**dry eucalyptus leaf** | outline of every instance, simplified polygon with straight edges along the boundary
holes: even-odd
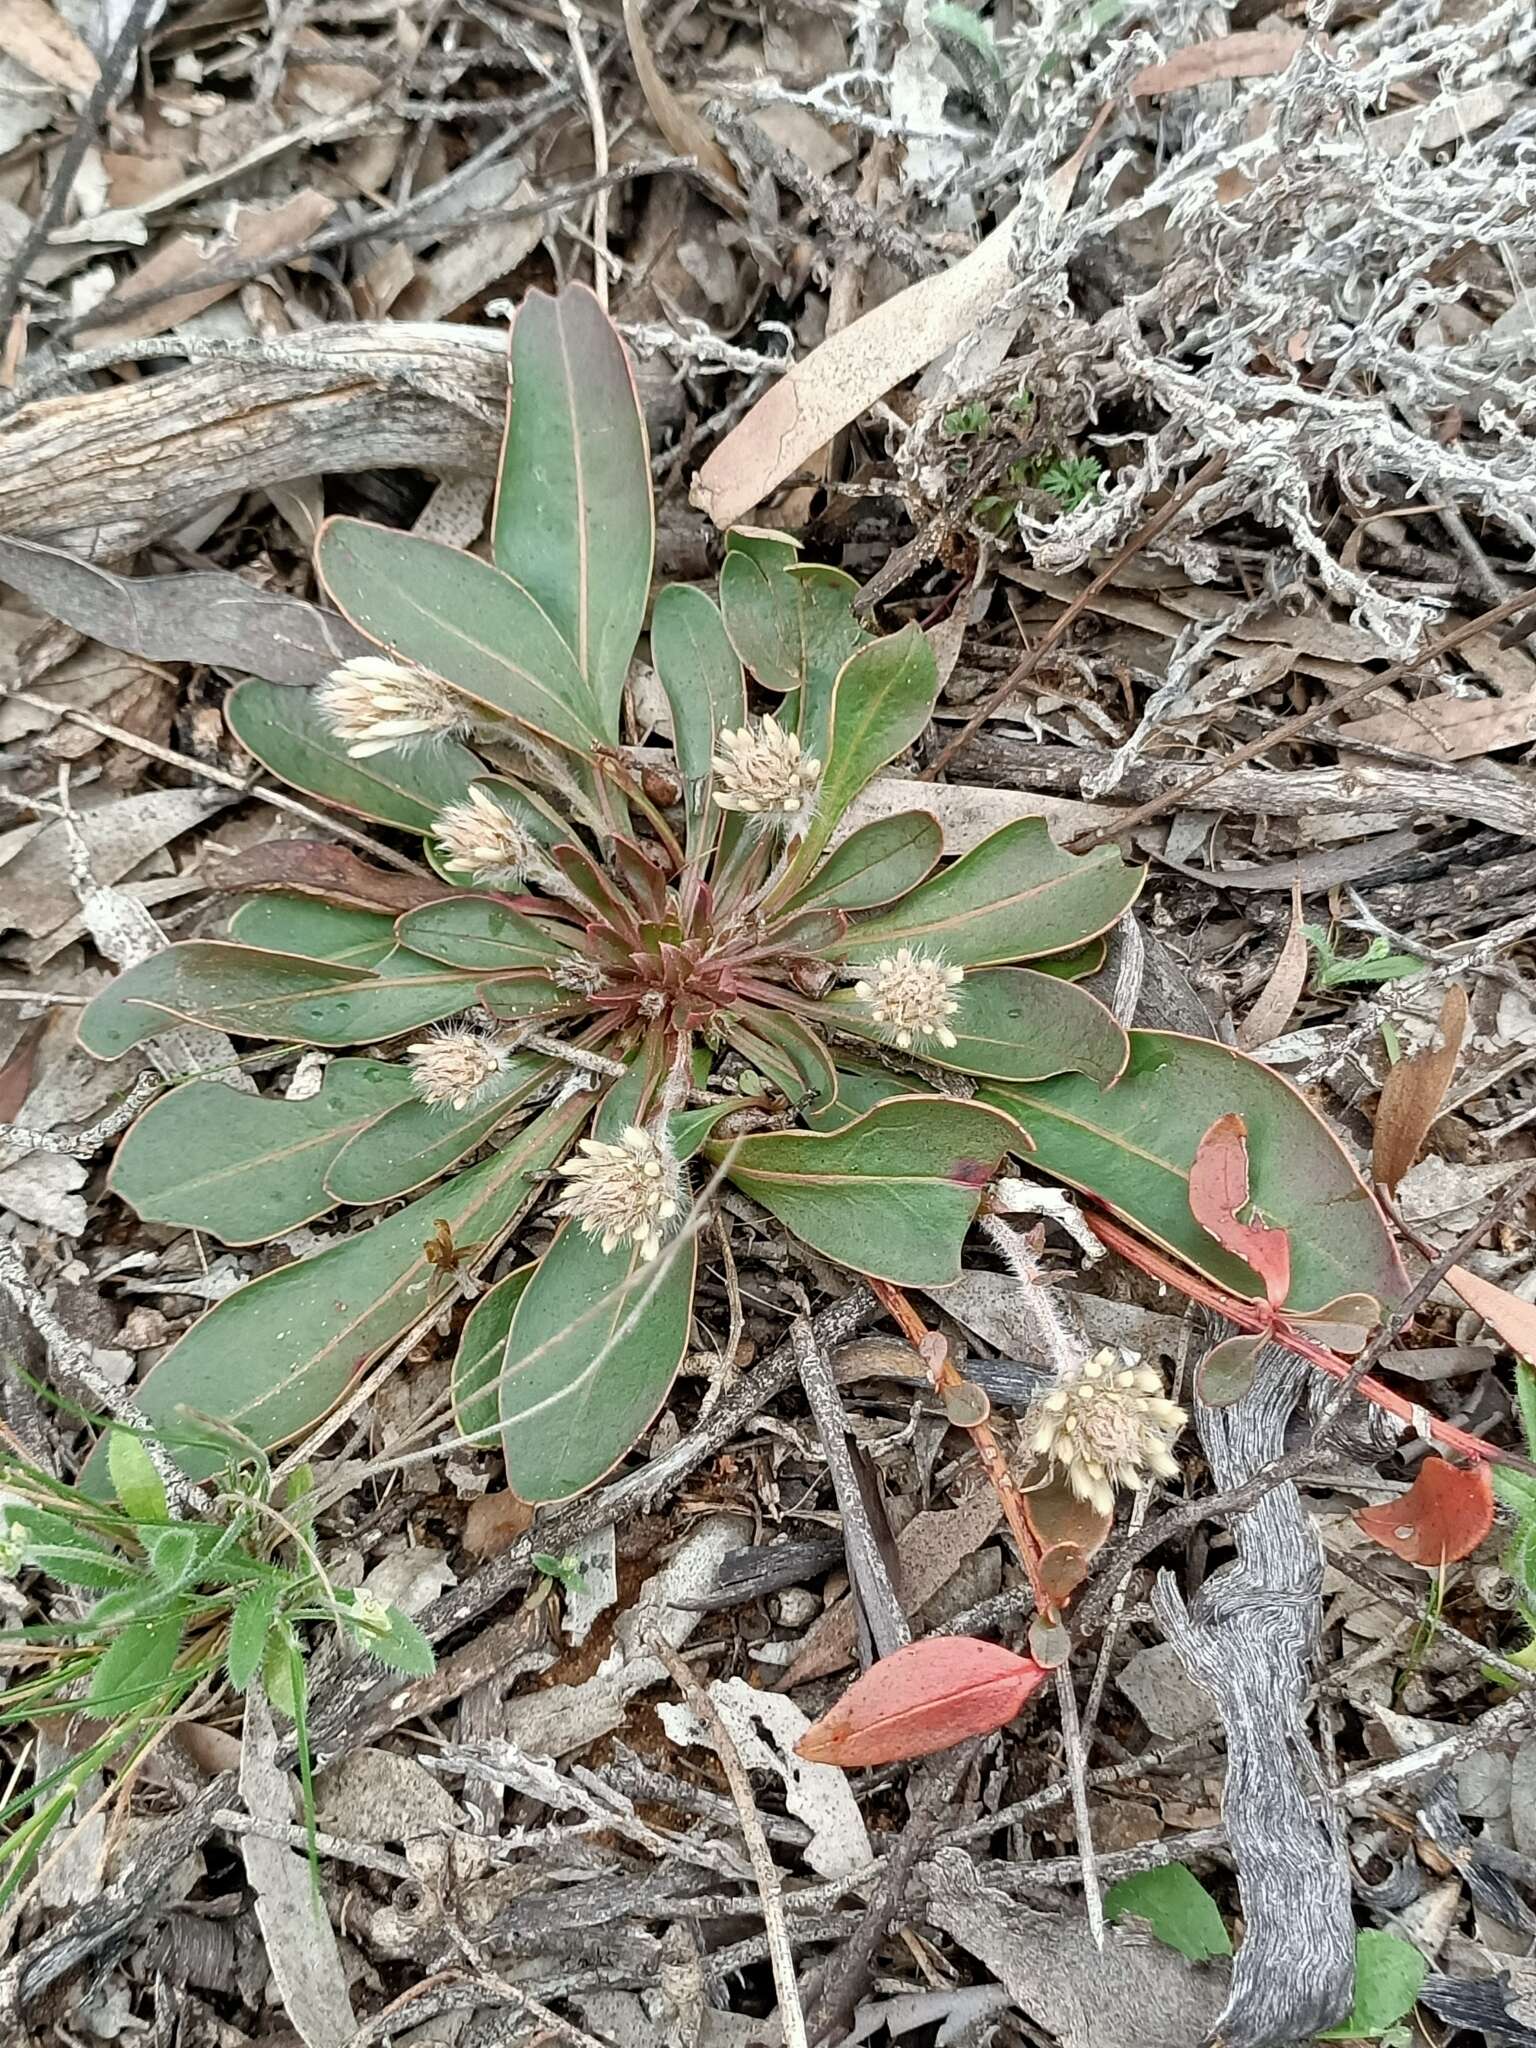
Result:
[[[1440,1045],[1423,1052],[1402,1058],[1391,1068],[1381,1091],[1375,1122],[1372,1169],[1374,1180],[1393,1193],[1413,1165],[1435,1119],[1456,1070],[1468,1022],[1468,999],[1460,984],[1454,984],[1445,992],[1439,1023]]]

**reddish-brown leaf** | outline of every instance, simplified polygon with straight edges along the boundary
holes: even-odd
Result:
[[[1012,1719],[1049,1675],[1040,1664],[979,1638],[930,1638],[908,1645],[872,1667],[796,1744],[796,1753],[807,1761],[853,1768],[920,1757],[1001,1727]]]
[[[1491,1469],[1486,1463],[1462,1468],[1433,1455],[1425,1459],[1408,1491],[1394,1500],[1355,1513],[1354,1520],[1366,1535],[1407,1562],[1432,1569],[1472,1554],[1486,1537],[1493,1523],[1494,1505]]]
[[[1460,985],[1453,985],[1445,992],[1439,1023],[1440,1045],[1400,1060],[1390,1069],[1380,1094],[1375,1122],[1372,1169],[1374,1181],[1393,1192],[1415,1161],[1439,1110],[1456,1068],[1468,1021],[1468,999]]]
[[[220,863],[213,885],[223,891],[287,890],[319,897],[335,904],[396,915],[442,899],[454,892],[434,878],[375,868],[347,848],[323,842],[271,841],[249,847]]]
[[[1447,1281],[1464,1302],[1486,1321],[1517,1355],[1531,1362],[1536,1362],[1536,1306],[1461,1266],[1452,1266],[1446,1274]]]
[[[1288,1233],[1283,1227],[1239,1220],[1238,1212],[1248,1204],[1250,1183],[1246,1125],[1241,1115],[1230,1113],[1217,1119],[1202,1136],[1190,1173],[1189,1205],[1196,1222],[1228,1252],[1246,1263],[1261,1279],[1270,1306],[1282,1307],[1290,1285],[1290,1250]]]

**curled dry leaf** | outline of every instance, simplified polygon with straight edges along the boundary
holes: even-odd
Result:
[[[1253,1381],[1257,1356],[1266,1340],[1262,1336],[1245,1335],[1228,1338],[1214,1346],[1203,1358],[1197,1370],[1196,1383],[1197,1398],[1207,1407],[1218,1408],[1234,1404],[1248,1392]]]
[[[1231,1112],[1214,1122],[1201,1138],[1190,1173],[1188,1203],[1197,1223],[1225,1250],[1248,1265],[1262,1281],[1269,1304],[1277,1308],[1283,1305],[1290,1283],[1290,1244],[1287,1230],[1258,1221],[1242,1222],[1237,1213],[1248,1204],[1250,1183],[1246,1124],[1241,1116]]]
[[[1454,984],[1445,992],[1439,1023],[1440,1045],[1397,1061],[1388,1074],[1379,1097],[1373,1144],[1373,1180],[1393,1193],[1415,1161],[1451,1083],[1462,1048],[1468,1020],[1468,1002],[1464,989]]]
[[[1437,1456],[1427,1457],[1408,1491],[1394,1500],[1357,1512],[1353,1519],[1366,1535],[1405,1561],[1431,1569],[1470,1556],[1488,1535],[1495,1515],[1491,1468],[1483,1462],[1469,1467],[1456,1466]]]
[[[635,72],[649,111],[665,141],[678,152],[696,158],[698,165],[720,183],[722,201],[739,196],[740,183],[730,162],[704,120],[678,98],[657,67],[644,26],[642,0],[623,0],[623,19]]]
[[[1270,1042],[1285,1031],[1305,983],[1308,960],[1301,897],[1300,878],[1292,883],[1291,917],[1287,935],[1267,984],[1236,1032],[1240,1049],[1250,1052]]]
[[[1038,1662],[976,1637],[939,1638],[912,1643],[876,1664],[797,1742],[796,1753],[807,1761],[853,1768],[914,1758],[948,1748],[972,1736],[991,1732],[1011,1721],[1050,1674]]]
[[[319,841],[266,841],[223,858],[211,878],[213,887],[223,892],[277,891],[318,897],[330,904],[397,915],[443,899],[446,890],[436,878],[388,871],[374,867],[347,848]]]
[[[1080,1498],[1071,1488],[1064,1470],[1052,1460],[1037,1460],[1020,1476],[1020,1495],[1026,1521],[1042,1552],[1035,1569],[1042,1589],[1056,1601],[1065,1601],[1085,1579],[1091,1560],[1104,1545],[1113,1527],[1114,1517]]]

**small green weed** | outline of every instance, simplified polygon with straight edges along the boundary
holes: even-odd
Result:
[[[1423,961],[1411,955],[1392,952],[1389,942],[1381,936],[1373,937],[1363,955],[1344,957],[1336,951],[1330,934],[1325,927],[1306,925],[1303,931],[1316,956],[1312,979],[1314,989],[1319,992],[1341,987],[1377,985],[1414,976],[1423,970]]]

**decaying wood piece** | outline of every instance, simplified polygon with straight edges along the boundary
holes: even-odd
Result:
[[[1225,1728],[1229,1761],[1222,1808],[1237,1871],[1246,1931],[1234,1965],[1231,1993],[1213,2036],[1229,2048],[1263,2048],[1308,2038],[1341,2020],[1350,2007],[1354,1970],[1354,1936],[1348,1856],[1330,1801],[1317,1802],[1321,1774],[1305,1728],[1306,1670],[1318,1627],[1323,1573],[1322,1547],[1292,1484],[1278,1486],[1231,1523],[1237,1559],[1212,1575],[1187,1608],[1171,1573],[1160,1573],[1152,1598],[1157,1617],[1187,1672],[1214,1699]],[[1254,1384],[1242,1401],[1218,1410],[1197,1402],[1197,1424],[1215,1488],[1224,1493],[1282,1455],[1286,1425],[1306,1376],[1306,1366],[1279,1347],[1267,1346],[1259,1356]]]
[[[40,397],[0,420],[0,496],[6,533],[55,544],[93,559],[121,556],[174,531],[225,495],[308,476],[400,467],[493,475],[498,458],[507,384],[505,329],[404,322],[334,326],[271,342],[237,345],[232,351],[107,388]],[[640,367],[641,391],[652,426],[677,399],[664,363]]]

